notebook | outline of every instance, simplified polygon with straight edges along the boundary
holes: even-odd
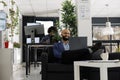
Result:
[[[85,48],[87,47],[87,37],[71,37],[70,36],[69,41],[70,50],[75,50]]]

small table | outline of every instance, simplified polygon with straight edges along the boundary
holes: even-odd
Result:
[[[31,47],[34,47],[35,49],[35,63],[36,65],[37,57],[37,49],[39,48],[43,48],[44,49],[49,47],[53,47],[53,45],[49,45],[37,44],[28,44],[26,47],[26,52],[27,50],[26,55],[26,75],[30,74],[30,52],[28,51],[31,51]]]
[[[116,67],[120,67],[120,61],[116,60],[110,60],[106,61],[100,60],[93,60],[89,61],[74,61],[74,80],[80,80],[80,74],[79,76],[80,72],[80,66],[91,67],[100,68],[100,80],[108,80],[108,73],[107,69],[110,68]]]

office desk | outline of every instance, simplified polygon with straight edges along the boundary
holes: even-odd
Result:
[[[102,60],[97,60],[95,61],[75,61],[74,64],[74,80],[80,80],[80,66],[91,67],[100,68],[100,80],[108,80],[108,73],[107,69],[109,68],[120,67],[120,61],[109,60],[107,61],[102,62]]]
[[[44,51],[44,49],[49,47],[53,47],[53,45],[49,45],[37,44],[27,44],[26,47],[26,52],[27,50],[26,55],[26,75],[30,74],[30,55],[31,47],[35,48],[35,56],[36,54],[35,59],[35,65],[37,61],[37,50],[38,48],[42,48]]]

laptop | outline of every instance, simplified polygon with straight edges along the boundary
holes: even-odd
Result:
[[[87,37],[71,37],[70,36],[69,41],[70,50],[75,50],[85,48],[87,47]]]

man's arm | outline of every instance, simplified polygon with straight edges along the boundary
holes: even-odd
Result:
[[[50,42],[49,36],[47,35],[45,36],[41,39],[41,43],[44,43],[49,44]]]
[[[59,43],[55,43],[53,47],[54,56],[57,58],[61,58],[61,55],[63,50],[62,49],[62,45],[61,47]]]

